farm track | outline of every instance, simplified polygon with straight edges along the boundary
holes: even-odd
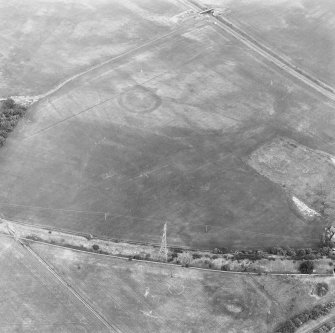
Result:
[[[53,128],[82,114],[90,111],[118,97],[123,93],[133,88],[133,85],[123,91],[115,94],[110,97],[88,107],[60,120],[59,121],[37,131],[31,135],[22,139],[27,140],[32,138],[45,132]],[[204,22],[193,26],[191,30],[190,27],[186,26],[173,31],[169,35],[165,35],[160,38],[156,40],[151,42],[150,45],[155,45],[153,44],[160,41],[160,40],[181,32],[181,31],[190,32],[197,30],[200,27],[204,25]],[[170,72],[170,70],[166,70],[150,78],[140,82],[137,82],[138,85],[143,85],[156,79]],[[127,52],[115,58],[111,59],[108,62],[116,61],[120,59],[124,56],[130,56]],[[139,49],[144,48],[149,45],[145,45],[132,50],[130,53],[131,54]],[[188,61],[175,67],[175,69],[179,68],[185,65]],[[105,65],[105,63],[98,66],[101,67]],[[98,68],[90,68],[90,71]],[[48,94],[42,98],[49,96]],[[64,85],[69,82],[67,81]],[[83,72],[80,76],[84,74]],[[77,78],[76,76],[73,80]],[[153,134],[160,135],[155,133]]]
[[[28,96],[34,98],[38,100],[45,98],[56,92],[62,88],[66,85],[79,78],[93,71],[113,62],[132,55],[138,51],[154,46],[161,41],[167,38],[178,34],[183,31],[187,32],[190,26],[186,24],[174,29],[168,33],[155,38],[145,43],[128,50],[120,54],[98,64],[91,67],[68,78],[57,85],[53,88],[42,94],[34,96]],[[202,24],[197,24],[195,28],[199,28]],[[0,101],[6,99],[5,97],[0,97]]]
[[[67,282],[43,259],[34,251],[28,245],[24,244],[18,240],[18,244],[22,245],[24,249],[26,249],[31,255],[37,259],[39,263],[43,265],[66,289],[68,293],[72,294],[78,300],[101,322],[107,327],[110,332],[123,333],[120,329],[113,324],[109,323],[99,312],[92,307],[86,299],[82,296]]]
[[[302,70],[286,60],[276,53],[256,40],[246,32],[227,19],[219,15],[211,14],[211,15],[216,21],[215,23],[221,28],[250,48],[284,71],[297,79],[315,90],[332,101],[332,105],[335,105],[335,92],[333,88]],[[194,10],[201,11],[206,10],[203,6],[192,0],[180,0],[181,3],[188,4],[188,6]]]
[[[72,76],[61,82],[53,88],[42,94],[31,96],[9,96],[10,97],[23,97],[26,99],[30,99],[33,101],[29,104],[32,104],[51,95],[73,81],[87,74],[108,64],[121,59],[125,57],[130,56],[139,51],[147,48],[151,46],[152,48],[156,44],[165,39],[173,36],[178,34],[183,31],[187,32],[190,29],[191,25],[187,24],[187,19],[181,26],[173,30],[168,33],[155,38],[140,45],[126,51],[120,54],[88,68]],[[192,27],[196,29],[200,27],[204,23],[199,23]],[[0,102],[8,98],[8,96],[2,97],[0,95]],[[109,99],[102,102],[102,104],[111,99]],[[186,26],[183,24],[186,23]],[[192,19],[188,19],[189,21]]]

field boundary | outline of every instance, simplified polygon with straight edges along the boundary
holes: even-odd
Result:
[[[70,250],[76,252],[94,255],[96,256],[107,257],[121,260],[126,261],[130,259],[124,256],[119,256],[108,254],[94,252],[87,250],[81,250],[69,247],[70,246],[64,246],[36,240],[34,240],[27,238],[21,238],[19,239],[30,243],[34,243],[51,246],[53,247]],[[189,266],[187,269],[213,272],[221,274],[244,275],[260,275],[259,273],[251,272],[229,271],[222,271],[215,269],[204,268]],[[308,276],[323,277],[330,277],[334,274],[324,273],[314,273],[310,274],[294,273],[280,273],[266,272],[265,275],[274,276],[297,276],[304,277]],[[183,266],[179,264],[162,262],[160,261],[156,261],[141,259],[132,259],[131,261],[167,266],[171,266],[183,268]],[[2,236],[9,237],[13,238],[14,237],[0,232],[0,237]]]
[[[253,37],[225,17],[224,19],[220,14],[215,13],[215,8],[205,13],[211,15],[217,22],[215,22],[218,26],[247,46],[255,51],[284,71],[320,93],[335,103],[335,89],[332,87],[291,63],[286,60],[280,55],[276,53],[269,48],[258,41]],[[205,11],[207,8],[199,4],[193,0],[179,0],[183,3],[188,5],[195,10]]]
[[[30,226],[24,226],[0,219],[0,235],[7,237],[11,237],[18,241],[23,245],[33,242],[62,248],[70,249],[74,251],[89,253],[96,255],[106,256],[118,259],[140,261],[146,263],[181,267],[185,267],[191,269],[230,274],[257,275],[265,274],[279,276],[306,276],[306,274],[302,274],[295,271],[281,273],[277,271],[262,271],[254,272],[250,271],[226,270],[199,267],[195,266],[191,263],[190,265],[176,262],[166,262],[162,261],[159,255],[159,248],[151,245],[138,245],[121,242],[116,243],[111,241],[101,240],[94,238],[87,239],[85,237],[57,231],[57,232],[46,229],[40,229]],[[333,273],[321,272],[312,272],[311,276],[333,276]],[[200,253],[193,251],[180,252],[182,257],[185,254]],[[274,256],[281,260],[290,260],[282,256]],[[146,259],[149,254],[150,260]],[[271,260],[266,259],[269,264]]]
[[[28,245],[23,243],[19,241],[19,243],[34,257],[38,260],[40,264],[44,266],[66,289],[67,290],[73,295],[100,321],[108,328],[110,332],[113,332],[122,333],[122,331],[111,324],[96,310],[89,304],[87,300],[85,300],[83,296],[82,297],[78,291],[77,291],[55,271],[55,269],[50,265],[42,258]]]

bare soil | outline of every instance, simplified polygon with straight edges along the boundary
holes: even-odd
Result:
[[[321,151],[314,150],[301,145],[295,141],[282,138],[276,138],[271,142],[269,142],[262,146],[252,153],[248,163],[260,173],[283,187],[287,191],[289,196],[296,196],[314,210],[318,213],[323,214],[327,205],[332,204],[335,193],[335,166],[333,161],[334,157]]]

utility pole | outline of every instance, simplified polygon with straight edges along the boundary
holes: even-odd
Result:
[[[24,245],[17,234],[16,231],[13,226],[10,226],[7,222],[7,228],[8,232],[12,237],[13,235],[14,240],[22,245]]]
[[[7,223],[7,228],[8,232],[12,237],[13,235],[14,240],[17,241],[17,237],[15,229]]]
[[[164,224],[162,239],[161,237],[161,244],[159,252],[159,257],[163,259],[164,259],[165,262],[167,262],[168,253],[167,244],[166,234],[167,230],[167,223]]]

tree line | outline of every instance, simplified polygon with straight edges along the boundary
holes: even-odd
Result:
[[[8,98],[2,102],[0,106],[0,146],[3,146],[9,134],[16,126],[20,118],[23,117],[27,109],[27,108],[23,106],[18,104],[11,98]]]

